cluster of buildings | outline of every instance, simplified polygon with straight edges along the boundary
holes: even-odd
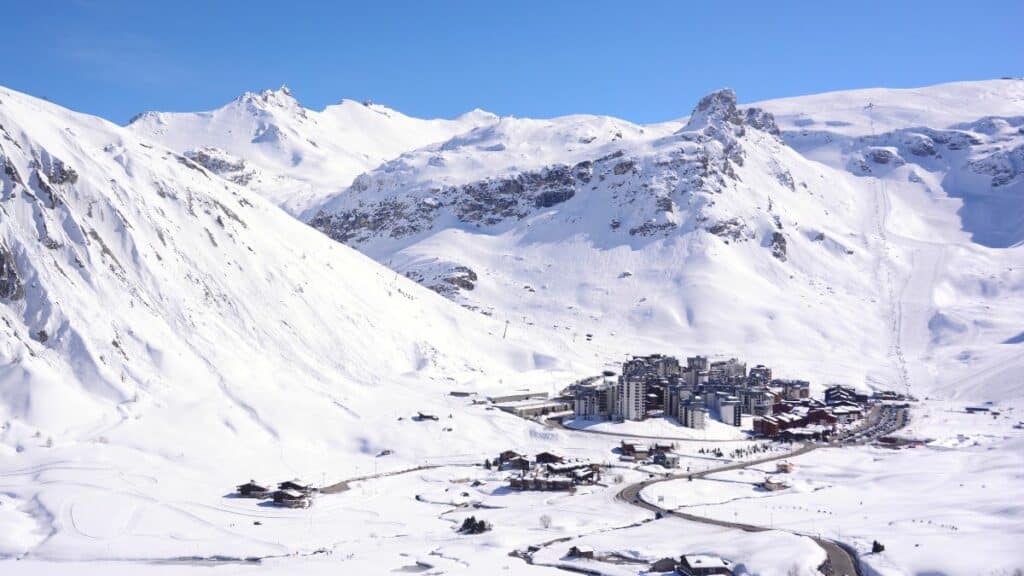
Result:
[[[572,392],[572,407],[574,418],[582,420],[640,420],[657,416],[671,417],[685,427],[704,428],[711,418],[739,427],[745,414],[754,417],[755,432],[764,437],[788,440],[826,438],[836,427],[863,417],[869,398],[851,387],[836,385],[826,389],[824,402],[811,398],[809,382],[802,380],[774,379],[771,368],[763,365],[751,367],[736,359],[713,361],[704,356],[688,357],[685,364],[673,356],[656,354],[634,357],[623,364],[621,375],[606,377],[600,381],[574,385]]]
[[[663,558],[652,563],[649,572],[654,573],[672,572],[684,576],[733,576],[733,562],[719,557],[707,554],[687,554],[677,558],[669,557]],[[566,556],[570,558],[599,559],[590,546],[576,545],[569,548]]]
[[[267,486],[253,480],[237,486],[237,495],[244,498],[271,499],[275,505],[284,507],[297,508],[308,508],[311,504],[311,496],[317,489],[296,479],[278,483],[276,491]]]
[[[620,456],[620,460],[633,462],[638,461],[647,461],[654,464],[660,465],[665,468],[679,468],[679,456],[672,453],[675,448],[675,444],[665,444],[659,443],[645,444],[634,442],[621,441],[619,449]]]
[[[511,470],[519,472],[509,477],[509,487],[515,490],[574,491],[577,486],[595,484],[600,480],[600,465],[581,459],[570,459],[548,452],[538,453],[532,461],[528,456],[508,450],[498,455],[493,464],[500,470]]]
[[[702,429],[712,416],[731,425],[740,426],[742,415],[770,416],[774,398],[769,387],[773,382],[771,368],[761,365],[747,369],[746,363],[733,359],[712,362],[705,356],[688,357],[684,365],[675,357],[657,354],[646,356],[637,356],[624,363],[621,374],[617,379],[607,378],[597,383],[576,385],[573,394],[573,413],[576,418],[587,420],[639,420],[660,415],[676,418],[683,426]]]
[[[823,402],[805,395],[782,396],[774,403],[772,414],[755,419],[753,425],[755,434],[763,437],[789,441],[812,440],[826,439],[834,432],[837,426],[851,423],[864,417],[869,400],[868,396],[846,386],[834,385],[826,389]]]

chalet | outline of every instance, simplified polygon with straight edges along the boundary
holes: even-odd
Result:
[[[528,470],[533,466],[529,459],[523,456],[518,456],[502,463],[499,468],[503,470],[520,470],[524,471]]]
[[[678,563],[674,558],[666,557],[652,563],[649,572],[661,573],[668,572],[674,572]]]
[[[795,464],[791,462],[778,462],[776,465],[776,473],[792,473],[795,468]]]
[[[827,439],[833,431],[831,427],[816,425],[808,425],[802,427],[792,428],[784,430],[779,434],[779,440],[786,442],[802,442]]]
[[[776,438],[785,430],[804,426],[809,423],[807,414],[803,409],[795,408],[791,408],[790,411],[754,419],[754,431],[757,435],[768,438]]]
[[[862,408],[858,405],[845,402],[832,406],[830,411],[838,424],[848,424],[862,418],[863,414]]]
[[[559,476],[545,476],[532,473],[519,476],[514,476],[509,479],[509,487],[515,490],[560,491],[574,491],[575,487],[575,483],[571,477]]]
[[[769,476],[764,479],[759,486],[768,491],[776,491],[785,489],[789,487],[788,484],[780,479]]]
[[[250,481],[237,487],[238,496],[246,498],[265,498],[269,497],[271,492],[268,487],[258,484],[253,480]]]
[[[544,467],[548,473],[557,475],[562,474],[569,474],[576,470],[591,469],[597,469],[600,465],[594,464],[586,460],[576,459],[571,460],[566,460],[562,462],[547,463]]]
[[[278,484],[279,490],[288,490],[298,492],[302,494],[307,495],[315,489],[310,485],[304,484],[298,479],[293,480],[285,481]]]
[[[644,458],[651,452],[650,447],[644,444],[633,442],[620,441],[620,449],[621,455]]]
[[[806,424],[834,427],[840,421],[833,409],[813,409],[808,412],[805,420]]]
[[[584,468],[573,470],[570,475],[574,484],[579,485],[585,484],[589,485],[596,484],[600,479],[600,474],[598,470],[594,468]]]
[[[536,455],[535,459],[538,464],[552,464],[561,463],[565,461],[563,457],[557,455],[549,452],[543,452]]]
[[[679,455],[671,454],[664,452],[656,452],[653,458],[653,462],[665,468],[678,468],[680,462]]]
[[[720,575],[733,576],[732,563],[716,556],[708,555],[684,555],[681,558],[676,570],[683,576],[709,576]]]
[[[439,420],[438,416],[428,413],[418,412],[416,416],[413,417],[413,420],[418,421],[429,421],[427,420],[435,421]]]
[[[499,453],[497,460],[499,464],[503,464],[514,459],[524,456],[512,450],[507,450]]]
[[[581,546],[573,545],[569,550],[567,556],[571,558],[581,558],[594,559],[594,552],[593,548],[586,546]]]
[[[296,490],[284,489],[273,492],[273,501],[275,505],[284,507],[297,508],[306,508],[310,506],[310,501],[308,494],[300,492]]]
[[[774,416],[760,417],[754,419],[753,424],[753,430],[755,435],[767,438],[773,438],[777,437],[781,430],[778,415]]]
[[[868,399],[867,395],[859,393],[853,387],[838,385],[833,385],[826,389],[825,394],[825,404],[832,405],[844,402],[848,402],[854,404],[866,404]]]

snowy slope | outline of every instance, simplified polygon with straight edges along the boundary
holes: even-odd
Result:
[[[960,380],[1022,357],[1014,341],[1024,310],[1020,279],[1021,197],[1020,80],[940,86],[916,91],[867,91],[807,97],[737,108],[730,91],[709,95],[686,121],[641,127],[608,118],[577,116],[544,121],[509,119],[406,154],[356,178],[351,188],[326,202],[311,224],[467,306],[508,321],[518,329],[610,361],[640,351],[737,353],[781,368],[781,373],[886,388],[917,385],[917,393],[985,395],[987,385],[965,391]],[[1021,395],[1021,383],[1004,381],[992,390]],[[938,151],[913,156],[923,145]]]
[[[158,142],[177,152],[192,156],[205,166],[240,184],[250,187],[295,215],[299,215],[324,197],[348,186],[356,175],[404,152],[495,121],[494,115],[476,109],[453,120],[424,120],[409,117],[381,105],[344,100],[321,111],[305,109],[285,86],[279,89],[246,94],[216,110],[198,113],[170,113],[148,112],[139,115],[130,122],[128,128],[146,139]]]
[[[497,390],[571,378],[569,358],[555,360],[537,344],[502,338],[500,324],[465,310],[309,228],[245,188],[223,180],[187,158],[139,139],[131,131],[7,90],[0,90],[0,408],[0,526],[11,527],[13,537],[0,538],[0,555],[33,552],[44,557],[130,557],[132,550],[163,557],[194,553],[174,532],[221,530],[192,517],[188,507],[215,506],[230,487],[253,476],[268,479],[302,476],[317,481],[357,476],[379,464],[384,469],[413,466],[430,457],[483,454],[480,441],[517,434],[518,427],[495,416],[459,415],[442,423],[419,424],[409,419],[419,411],[448,415],[466,402],[447,399],[449,389]],[[83,537],[130,520],[137,534],[113,544]],[[395,453],[383,461],[374,457],[384,448]],[[139,532],[156,539],[140,548]],[[108,523],[108,510],[126,515]],[[461,434],[444,433],[441,426],[463,430]]]
[[[302,109],[285,90],[246,96],[214,113],[144,115],[126,129],[0,88],[0,572],[49,573],[56,569],[191,574],[199,556],[269,557],[264,564],[217,564],[218,573],[419,571],[418,561],[449,573],[556,573],[508,554],[563,537],[645,559],[691,551],[725,554],[759,575],[818,566],[824,552],[801,534],[822,529],[864,551],[872,538],[883,537],[890,550],[868,561],[879,574],[972,573],[947,525],[960,521],[970,547],[1000,556],[996,568],[1014,569],[1019,510],[996,497],[979,497],[963,485],[1015,488],[1018,442],[1024,358],[1024,253],[1020,233],[1021,81],[999,81],[900,91],[858,91],[738,106],[730,90],[710,94],[687,119],[646,126],[594,115],[535,120],[473,114],[455,121],[423,121],[349,102],[317,112]],[[535,388],[554,390],[629,353],[652,352],[734,354],[774,366],[777,375],[846,382],[956,400],[917,404],[910,435],[937,439],[919,452],[820,450],[801,458],[801,483],[828,491],[782,494],[776,522],[795,532],[744,533],[674,520],[667,524],[614,498],[621,486],[591,487],[572,495],[508,492],[500,474],[476,465],[500,449],[552,450],[604,462],[618,438],[545,428],[447,393]],[[249,477],[268,482],[299,476],[318,484],[442,463],[440,467],[356,482],[305,510],[282,510],[224,494]],[[922,469],[942,471],[933,488],[958,495],[938,508],[913,487]],[[494,522],[495,530],[479,538],[456,535],[452,527],[470,512]],[[849,526],[815,522],[807,507],[864,516]],[[688,467],[713,465],[694,442],[679,443]],[[965,415],[963,403],[991,399],[999,417]],[[756,523],[767,510],[744,497],[723,518],[741,509]],[[538,552],[539,562],[564,562],[565,542]],[[693,494],[723,503],[738,487],[734,485]],[[282,205],[366,256],[328,238],[273,205]],[[411,419],[418,410],[440,416],[437,422]],[[647,474],[620,468],[627,483]],[[452,506],[467,501],[486,505],[471,511]]]
[[[876,196],[882,213],[888,257],[892,264],[887,275],[894,326],[894,351],[901,358],[911,382],[935,385],[940,395],[970,398],[1019,398],[1024,395],[1024,383],[1014,375],[1024,364],[1024,342],[1020,329],[1024,315],[1024,131],[1024,80],[1000,80],[948,84],[913,90],[862,90],[759,103],[775,114],[786,142],[806,157],[856,177],[861,189]]]

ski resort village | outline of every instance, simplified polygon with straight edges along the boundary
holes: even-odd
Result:
[[[6,44],[0,86],[0,576],[335,576],[340,575],[507,576],[1020,576],[1024,571],[1024,80],[1019,77],[1022,10],[1008,2],[961,26],[977,5],[956,5],[955,28],[936,27],[942,6],[792,4],[782,14],[734,4],[472,3],[305,3],[283,6],[254,2],[8,2],[2,7]],[[835,57],[835,45],[860,37],[867,25],[886,34]],[[812,27],[793,24],[812,9],[830,12]],[[910,59],[935,73],[908,74]],[[763,57],[781,42],[786,56]],[[177,23],[173,37],[155,29]]]

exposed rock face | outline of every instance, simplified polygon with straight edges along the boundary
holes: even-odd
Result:
[[[17,185],[24,185],[24,182],[13,163],[8,157],[4,156],[3,159],[3,171],[12,182]]]
[[[739,112],[736,106],[736,94],[732,89],[726,88],[709,94],[703,97],[691,115],[687,124],[681,132],[689,132],[699,130],[708,126],[722,126],[731,125],[741,127],[743,123],[743,117]]]
[[[779,260],[785,262],[787,259],[787,242],[785,237],[781,232],[775,231],[772,235],[770,247],[771,247],[772,255]]]
[[[20,300],[24,295],[24,287],[16,266],[16,262],[14,256],[6,245],[0,244],[0,298],[11,300]]]
[[[438,265],[418,266],[405,272],[406,277],[420,283],[446,297],[453,298],[461,291],[471,291],[475,289],[478,278],[477,273],[466,265]]]
[[[935,142],[927,136],[922,134],[912,134],[908,136],[907,147],[913,155],[922,157],[933,156],[936,154]]]
[[[478,279],[477,274],[471,269],[465,266],[457,266],[451,270],[448,276],[442,279],[449,284],[458,288],[466,290],[473,290],[475,287],[475,283]]]
[[[509,173],[457,185],[446,185],[443,180],[417,180],[423,165],[435,168],[466,161],[465,148],[494,151],[496,144],[481,144],[474,138],[453,139],[423,153],[420,157],[399,158],[356,178],[349,190],[341,195],[330,210],[321,210],[308,223],[335,239],[357,247],[378,240],[397,240],[430,232],[439,221],[456,221],[483,229],[518,220],[567,203],[579,208],[578,197],[598,198],[608,206],[611,230],[637,237],[663,237],[685,226],[700,227],[704,221],[716,222],[708,231],[736,242],[757,237],[753,227],[716,209],[703,214],[715,204],[707,197],[724,192],[741,181],[738,170],[745,163],[744,137],[750,129],[776,136],[779,131],[773,115],[758,109],[737,109],[735,92],[725,89],[705,96],[694,110],[687,127],[658,142],[655,152],[632,153],[627,147],[570,165],[557,163],[543,168]],[[780,169],[778,181],[791,190],[796,187],[791,174]],[[422,279],[426,285],[438,284]]]
[[[71,184],[75,184],[78,180],[78,174],[71,168],[62,161],[53,157],[47,156],[49,162],[44,162],[44,168],[51,183],[56,185]]]
[[[754,230],[750,229],[742,218],[735,217],[720,221],[706,228],[709,233],[734,241],[743,241],[755,239],[756,235]]]
[[[504,178],[489,179],[463,185],[435,190],[433,195],[416,202],[414,198],[391,197],[371,204],[361,202],[358,206],[342,212],[330,213],[320,211],[309,223],[337,240],[348,243],[364,241],[374,236],[385,234],[393,238],[402,238],[428,230],[442,205],[449,207],[461,221],[481,225],[495,225],[507,219],[522,219],[537,209],[550,208],[573,198],[580,187],[590,182],[593,171],[593,162],[585,161],[574,166],[556,165],[539,171],[525,172]],[[357,179],[352,188],[355,193],[370,188],[365,175]]]
[[[878,147],[869,149],[868,154],[869,158],[876,164],[891,164],[898,165],[903,164],[902,159],[892,150],[885,148]]]
[[[205,147],[200,149],[186,152],[185,156],[210,171],[224,178],[241,185],[247,185],[255,175],[255,171],[248,168],[246,163],[242,158],[237,158],[218,148],[212,147]]]
[[[780,130],[776,122],[774,115],[759,108],[751,107],[744,110],[746,124],[751,127],[768,133],[776,136],[780,136]]]
[[[1001,150],[984,157],[970,161],[969,165],[971,170],[976,173],[991,176],[991,187],[999,187],[1007,185],[1024,173],[1024,145],[1008,150]]]

